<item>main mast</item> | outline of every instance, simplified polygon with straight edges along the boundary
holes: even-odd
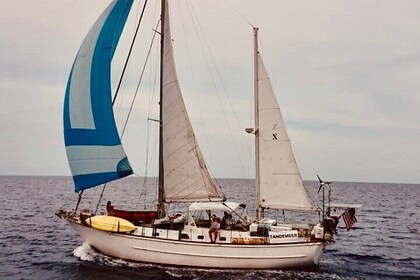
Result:
[[[165,217],[164,198],[164,177],[163,154],[163,103],[162,105],[163,97],[163,65],[164,47],[164,43],[165,37],[164,39],[165,18],[166,0],[161,0],[161,31],[160,33],[161,37],[160,70],[160,93],[159,106],[160,110],[159,125],[159,177],[158,200],[158,214],[159,218]]]
[[[259,152],[259,114],[258,107],[259,109],[258,76],[258,27],[253,27],[254,35],[254,102],[255,124],[255,170],[256,174],[255,176],[256,198],[256,221],[258,222],[261,218],[261,209],[260,200],[261,202],[260,193],[260,170],[259,157],[260,159]]]

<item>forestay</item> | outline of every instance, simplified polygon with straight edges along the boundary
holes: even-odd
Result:
[[[216,187],[210,176],[194,134],[193,130],[185,105],[182,95],[176,71],[170,29],[169,12],[169,8],[166,8],[164,17],[165,23],[164,30],[163,77],[162,75],[163,89],[162,103],[163,117],[162,121],[163,127],[163,151],[164,173],[164,182],[165,190],[164,197],[166,202],[211,201],[220,201],[221,197],[217,191]]]
[[[302,179],[296,162],[278,103],[273,90],[272,86],[261,57],[258,52],[258,83],[259,105],[258,109],[259,115],[259,129],[258,133],[259,141],[260,189],[260,206],[265,207],[278,209],[301,210],[312,210],[308,195],[302,184]]]
[[[64,131],[66,150],[68,159],[74,180],[76,192],[85,189],[132,174],[132,170],[122,146],[115,122],[112,109],[110,71],[111,73],[111,61],[133,2],[133,0],[114,0],[110,4],[96,21],[85,38],[75,59],[67,85],[64,109]]]

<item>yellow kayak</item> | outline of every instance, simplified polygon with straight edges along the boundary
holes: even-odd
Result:
[[[93,228],[104,231],[115,232],[129,232],[135,230],[136,228],[132,223],[124,219],[112,216],[98,215],[100,216],[94,216],[90,218],[86,219],[86,223],[92,227]]]

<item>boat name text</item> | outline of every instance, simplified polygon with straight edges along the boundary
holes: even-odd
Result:
[[[296,232],[292,233],[282,233],[274,234],[270,234],[270,238],[289,238],[298,237],[298,233]]]

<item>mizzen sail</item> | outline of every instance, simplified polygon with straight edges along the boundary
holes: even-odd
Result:
[[[64,132],[66,151],[75,186],[75,192],[86,189],[132,174],[132,169],[122,146],[113,115],[111,95],[111,61],[124,26],[134,0],[113,0],[93,25],[83,42],[75,59],[67,85],[64,108]]]
[[[264,207],[279,209],[298,210],[312,210],[311,204],[307,193],[303,186],[302,179],[292,149],[280,109],[269,78],[260,54],[258,52],[257,57],[258,79],[257,83],[259,96],[258,104],[259,124],[258,136],[259,140],[259,159],[260,205]]]
[[[166,1],[166,7],[164,17],[165,22],[164,29],[164,40],[162,64],[163,64],[163,73],[162,77],[163,89],[162,99],[163,109],[163,119],[162,119],[163,131],[164,194],[165,202],[211,201],[219,201],[222,199],[218,192],[216,187],[210,176],[194,134],[193,130],[185,105],[182,95],[176,71],[170,30],[169,13],[169,8]]]

